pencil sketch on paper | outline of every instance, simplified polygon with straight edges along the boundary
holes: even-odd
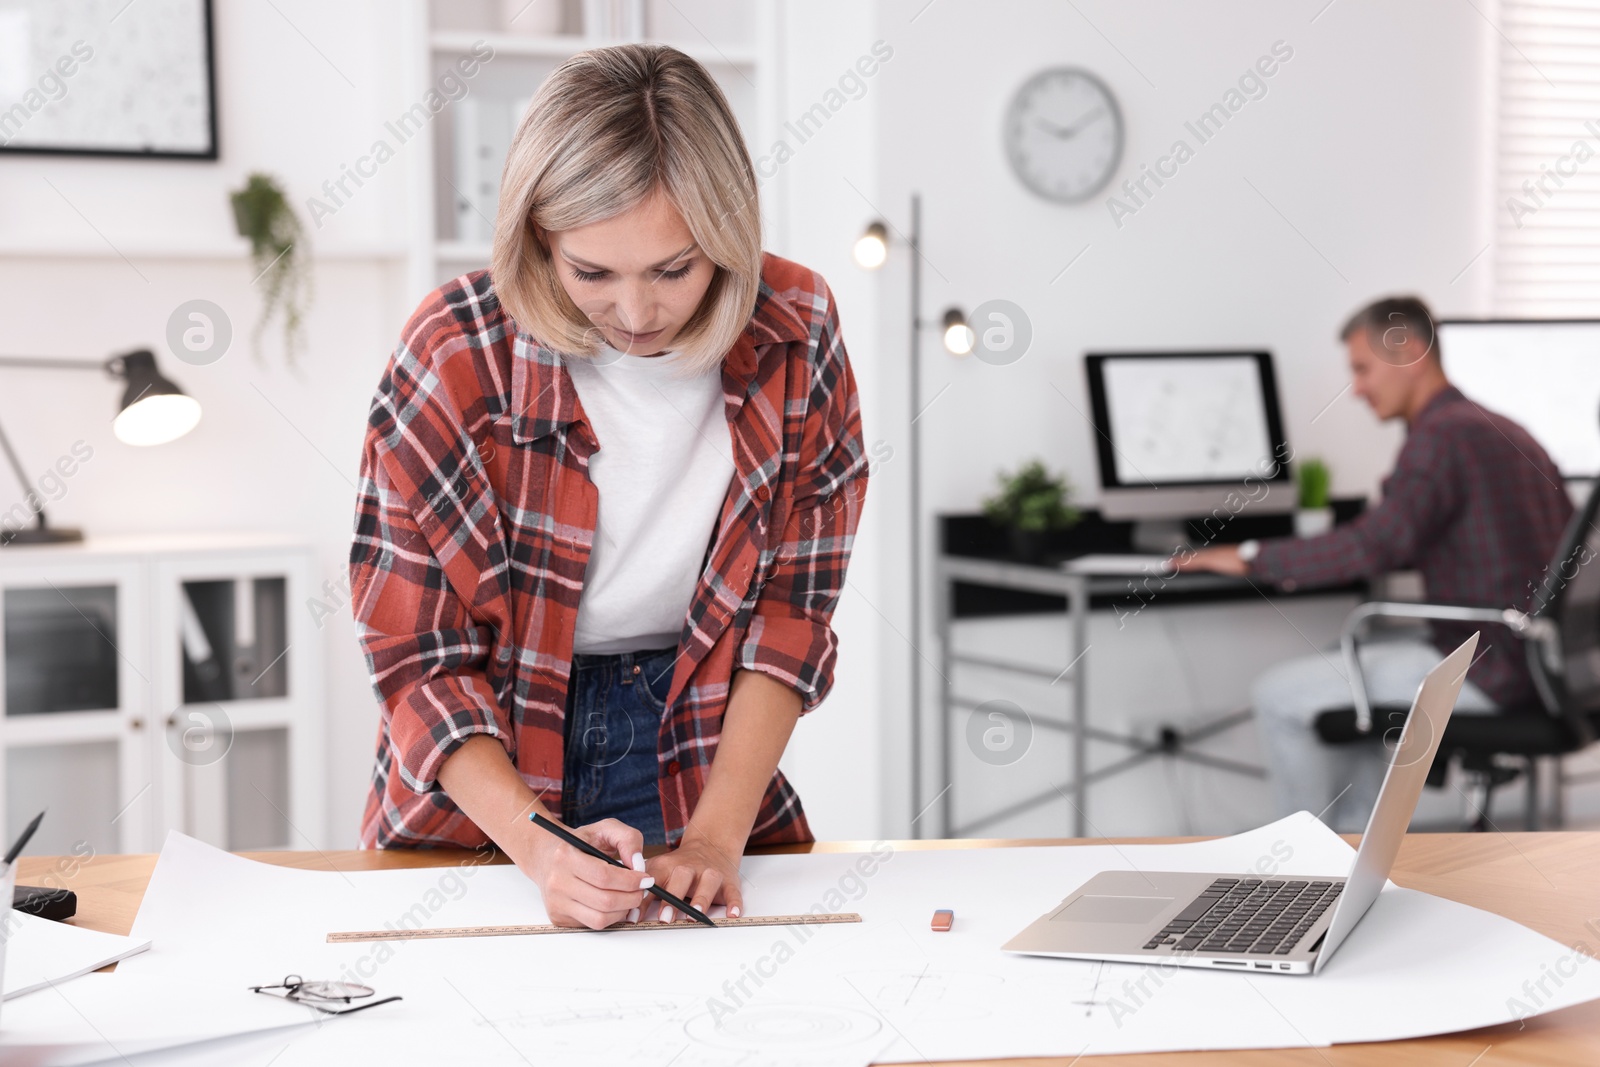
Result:
[[[704,1000],[671,993],[584,988],[527,990],[527,1007],[484,1014],[475,1022],[478,1030],[491,1031],[520,1052],[538,1053],[546,1064],[588,1063],[595,1057],[597,1041],[609,1049],[621,1045],[630,1048],[629,1061],[643,1067],[663,1067],[693,1063],[707,1067],[818,1067],[867,1062],[889,1039],[882,1022],[871,1014],[848,1007],[797,1003],[746,1004],[731,1012],[707,1012]]]
[[[478,1020],[477,1025],[493,1028],[534,1029],[555,1029],[593,1024],[624,1024],[668,1020],[684,1008],[684,1002],[663,998],[636,1000],[615,997],[608,1002],[568,1002],[542,1009],[537,1007],[505,1017]]]
[[[1005,983],[1004,977],[981,972],[938,970],[927,965],[917,970],[871,970],[848,972],[842,976],[875,1007],[888,1015],[936,1016],[946,1020],[966,1020],[989,1017]]]
[[[1080,992],[1079,996],[1070,1002],[1076,1006],[1084,1007],[1084,1018],[1094,1018],[1094,1008],[1107,1006],[1108,1001],[1101,998],[1102,979],[1105,975],[1106,963],[1101,961],[1095,964],[1092,978],[1088,983],[1088,988],[1086,992]]]
[[[695,1043],[740,1052],[777,1052],[805,1062],[811,1054],[837,1052],[878,1039],[884,1024],[871,1014],[853,1009],[824,1004],[773,1003],[745,1005],[731,1014],[718,1018],[709,1013],[695,1016],[685,1023],[684,1032]]]

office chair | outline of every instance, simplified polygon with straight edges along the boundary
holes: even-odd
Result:
[[[1556,825],[1563,821],[1565,780],[1560,758],[1592,743],[1600,732],[1600,562],[1600,481],[1566,528],[1529,611],[1417,603],[1371,602],[1359,606],[1347,617],[1340,640],[1355,706],[1324,711],[1313,726],[1325,744],[1347,744],[1380,737],[1405,723],[1410,706],[1370,704],[1357,654],[1358,642],[1372,620],[1382,618],[1470,622],[1504,625],[1523,643],[1538,699],[1491,714],[1451,716],[1428,779],[1429,786],[1442,788],[1450,763],[1456,759],[1472,784],[1473,830],[1488,830],[1491,799],[1495,790],[1523,776],[1526,784],[1525,826],[1530,830],[1540,829],[1538,759],[1557,757]]]

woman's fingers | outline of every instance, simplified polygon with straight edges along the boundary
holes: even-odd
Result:
[[[598,929],[623,921],[644,904],[644,890],[655,883],[652,877],[633,867],[643,867],[642,838],[638,831],[617,820],[609,819],[578,828],[577,832],[587,841],[603,851],[622,857],[629,866],[620,867],[574,848],[563,846],[555,850],[543,886],[547,909],[554,922],[563,925],[580,925]]]
[[[599,890],[634,894],[635,898],[627,907],[638,907],[643,900],[636,895],[653,884],[655,880],[644,873],[643,842],[640,832],[617,819],[607,819],[579,828],[579,832],[592,844],[619,857],[626,867],[618,867],[578,851],[571,855],[569,868],[577,878]]]
[[[712,867],[701,870],[698,882],[689,903],[704,915],[723,884],[724,877],[721,871]]]
[[[564,872],[553,880],[551,887],[555,900],[547,903],[553,913],[559,910],[572,915],[577,908],[606,918],[602,925],[609,925],[625,918],[632,909],[640,906],[644,895],[639,891],[621,891],[599,888],[589,883],[574,872]]]
[[[598,911],[624,917],[632,909],[640,907],[645,899],[643,889],[655,882],[649,876],[613,867],[592,857],[581,856],[566,870],[567,879],[559,887],[569,897]]]
[[[625,918],[626,911],[620,915],[609,912],[602,912],[580,902],[568,900],[559,913],[553,911],[552,919],[556,925],[573,926],[581,926],[596,930],[603,929]]]
[[[635,856],[642,858],[643,839],[640,831],[616,819],[605,819],[579,828],[577,832],[592,844],[617,857],[625,866],[636,867]]]
[[[737,918],[743,914],[743,905],[740,881],[737,877],[724,883],[723,888],[723,899],[728,917]]]
[[[675,866],[665,887],[667,892],[683,900],[692,888],[697,870],[691,866]],[[678,921],[682,916],[680,910],[664,904],[661,909],[660,919],[667,922]]]
[[[591,856],[576,854],[566,868],[578,879],[600,890],[636,893],[655,882],[650,876],[627,868],[619,868]]]

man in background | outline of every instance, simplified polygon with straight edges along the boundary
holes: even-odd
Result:
[[[1421,572],[1428,602],[1526,610],[1573,510],[1558,471],[1543,449],[1522,427],[1466,398],[1445,377],[1431,313],[1415,296],[1379,300],[1351,316],[1339,335],[1347,347],[1354,395],[1366,401],[1380,420],[1404,419],[1408,433],[1377,505],[1328,534],[1307,539],[1285,538],[1208,548],[1174,561],[1178,566],[1260,579],[1284,589],[1334,585],[1409,568]],[[1341,833],[1362,831],[1375,801],[1388,760],[1380,743],[1324,746],[1312,728],[1318,713],[1353,703],[1343,664],[1335,648],[1281,664],[1257,679],[1252,695],[1280,814],[1310,809]],[[1359,654],[1371,702],[1409,704],[1427,671],[1477,627],[1461,624],[1433,624],[1433,642],[1401,637],[1364,643]],[[1455,709],[1458,714],[1487,713],[1536,699],[1521,642],[1502,627],[1488,625]]]

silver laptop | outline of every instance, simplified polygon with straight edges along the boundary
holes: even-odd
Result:
[[[1249,873],[1198,873],[1118,871],[1099,873],[1001,948],[1014,953],[1121,962],[1192,966],[1255,972],[1302,974],[1317,973],[1368,910],[1385,884],[1476,649],[1479,635],[1475,634],[1428,673],[1418,691],[1350,871],[1325,877],[1256,877]]]

